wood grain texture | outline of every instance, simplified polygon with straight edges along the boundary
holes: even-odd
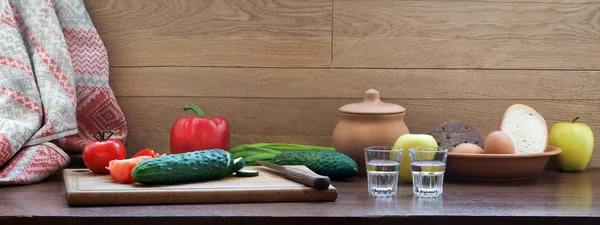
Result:
[[[594,100],[600,98],[600,72],[546,71],[527,71],[451,70],[404,70],[372,69],[294,69],[272,68],[224,68],[170,67],[164,68],[153,67],[149,68],[111,68],[111,84],[116,96],[173,96],[206,97],[247,97],[270,98],[362,98],[364,91],[373,88],[381,92],[382,97],[389,98],[418,99],[583,99]]]
[[[117,97],[125,114],[129,130],[127,145],[129,155],[148,147],[163,153],[169,152],[169,135],[172,124],[181,116],[189,116],[191,112],[184,112],[181,107],[187,103],[193,103],[203,108],[207,116],[223,115],[230,123],[232,136],[231,143],[232,148],[241,144],[257,142],[286,142],[327,146],[331,146],[331,136],[338,121],[338,108],[347,103],[362,101],[359,99],[275,99],[253,98],[214,98],[192,97]],[[597,113],[600,109],[600,100],[484,100],[470,99],[450,100],[428,99],[385,99],[383,100],[399,104],[407,108],[405,121],[412,133],[422,133],[434,128],[445,121],[454,120],[464,121],[472,125],[484,136],[490,132],[499,129],[503,113],[510,104],[520,103],[529,105],[538,111],[546,120],[549,126],[560,121],[569,121],[578,116],[595,131],[600,129],[600,117]],[[600,167],[600,154],[594,154],[590,167]],[[599,144],[600,136],[596,135],[595,142]]]
[[[256,167],[244,167],[259,172],[259,176],[242,178],[231,175],[221,179],[202,182],[196,182],[181,184],[159,185],[120,184],[113,181],[110,175],[97,175],[86,169],[71,169],[64,171],[63,175],[69,204],[86,206],[101,205],[175,204],[192,203],[245,203],[268,202],[299,202],[334,201],[337,197],[338,193],[334,186],[328,185],[321,191],[290,180],[280,176],[276,172],[261,166]],[[290,166],[295,169],[315,174],[304,166]]]
[[[288,143],[311,144],[322,146],[331,146],[331,135],[268,135],[242,135],[232,134],[230,138],[232,148],[233,147],[247,143],[271,142]],[[150,147],[156,152],[165,153],[170,153],[169,137],[169,133],[156,133],[158,132],[149,133],[133,132],[128,135],[126,145],[128,152],[128,157],[133,156],[138,151]]]
[[[600,3],[572,3],[572,1],[515,2],[495,1],[412,1],[378,0],[369,1],[357,0],[334,0],[334,67],[423,68],[488,68],[583,69],[600,69],[600,63],[595,56],[600,54],[600,46],[597,41],[600,36]]]
[[[285,0],[212,0],[205,1],[187,0],[132,0],[128,1],[112,0],[86,0],[85,4],[96,27],[107,48],[111,66],[290,66],[329,66],[331,61],[331,0],[309,0],[305,1]]]
[[[212,204],[93,207],[68,207],[64,185],[61,180],[52,180],[33,185],[9,187],[4,187],[0,196],[0,223],[5,224],[90,224],[132,225],[171,224],[276,224],[313,225],[326,224],[459,224],[520,225],[543,224],[551,225],[572,224],[584,225],[600,223],[600,195],[596,194],[600,191],[600,170],[589,170],[583,173],[560,173],[549,171],[543,173],[535,180],[496,183],[474,182],[464,182],[445,180],[443,197],[437,198],[414,198],[409,184],[399,183],[398,194],[392,198],[374,198],[368,195],[366,178],[360,178],[347,182],[333,182],[339,193],[336,202],[309,203]]]
[[[482,2],[499,3],[497,2],[504,3],[556,3],[560,4],[579,3],[600,3],[600,1],[596,0],[530,0],[526,1],[510,0],[473,0],[470,2]],[[446,2],[465,1],[463,0],[425,0],[428,2],[433,2],[431,3],[440,2]],[[413,0],[396,0],[400,2],[407,1],[415,1]]]

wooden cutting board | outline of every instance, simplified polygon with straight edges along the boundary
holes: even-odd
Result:
[[[68,202],[71,205],[119,205],[142,204],[169,204],[192,203],[220,203],[265,202],[289,202],[312,201],[334,201],[337,197],[337,190],[332,186],[323,190],[318,190],[279,176],[277,172],[261,166],[249,166],[244,168],[260,171],[258,177],[237,177],[233,175],[219,180],[175,185],[153,186],[146,186],[139,184],[121,184],[114,182],[109,175],[96,175],[85,169],[66,169],[63,174]],[[289,166],[308,170],[305,166]]]

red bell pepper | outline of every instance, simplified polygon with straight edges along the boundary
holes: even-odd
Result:
[[[187,104],[182,108],[185,110],[193,109],[197,116],[189,117],[182,117],[175,122],[171,130],[170,139],[170,149],[172,154],[188,152],[200,150],[219,149],[229,151],[230,147],[230,130],[228,121],[223,116],[217,116],[213,118],[204,117],[204,114],[200,108],[192,104]]]

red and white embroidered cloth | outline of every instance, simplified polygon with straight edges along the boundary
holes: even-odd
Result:
[[[109,70],[106,50],[89,16],[82,0],[0,0],[0,185],[34,183],[60,171],[67,166],[70,160],[66,152],[73,154],[81,153],[84,145],[100,130],[119,130],[113,137],[124,142],[127,132],[124,116],[108,84]]]

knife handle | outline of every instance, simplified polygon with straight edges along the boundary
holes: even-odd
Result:
[[[327,189],[330,185],[330,178],[326,176],[319,175],[311,171],[304,170],[292,168],[287,168],[281,173],[285,176],[292,180],[317,189]]]

